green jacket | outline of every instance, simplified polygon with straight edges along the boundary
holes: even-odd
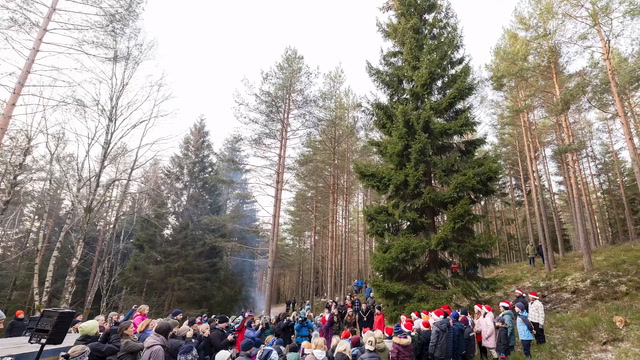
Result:
[[[514,314],[511,310],[507,310],[500,314],[500,316],[504,317],[508,330],[509,344],[511,346],[515,346],[516,342],[514,323],[515,318]]]
[[[536,247],[530,244],[526,246],[526,252],[529,258],[530,257],[535,257],[537,256]]]

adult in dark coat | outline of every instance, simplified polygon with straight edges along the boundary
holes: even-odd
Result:
[[[357,313],[358,325],[361,333],[365,328],[373,329],[374,320],[375,314],[371,309],[367,307],[367,304],[362,304],[362,309]]]
[[[515,289],[515,299],[512,304],[511,308],[515,310],[515,304],[519,303],[519,302],[523,304],[525,306],[525,310],[528,312],[529,310],[528,305],[529,305],[523,291],[519,289]]]
[[[287,315],[282,321],[277,324],[275,328],[274,335],[278,338],[282,339],[285,347],[292,343],[292,337],[294,333],[294,324],[291,320],[290,316]]]
[[[144,348],[144,344],[138,341],[133,334],[133,325],[132,321],[123,321],[118,327],[118,333],[120,336],[120,349],[117,355],[117,360],[139,360],[140,355]]]
[[[100,337],[98,342],[94,342],[89,344],[88,346],[91,351],[90,353],[89,360],[102,360],[113,359],[121,349],[121,341],[120,336],[117,331],[119,329],[116,327],[109,327]]]
[[[463,360],[463,355],[466,351],[466,347],[464,335],[465,328],[463,324],[459,322],[459,314],[457,311],[453,311],[450,317],[452,322],[453,346],[453,353],[452,358],[456,360]]]
[[[473,329],[469,324],[469,317],[463,316],[459,321],[465,326],[465,330],[464,335],[466,352],[465,350],[464,360],[470,360],[474,359],[476,351],[476,337],[475,333]]]
[[[27,327],[27,323],[24,319],[25,316],[23,311],[21,309],[15,313],[14,319],[9,323],[5,329],[5,338],[18,337],[23,336],[24,332],[25,332]]]
[[[442,360],[447,358],[450,329],[451,325],[449,320],[444,318],[444,312],[440,309],[438,309],[433,312],[433,316],[436,321],[433,325],[429,349],[430,359],[435,360]]]
[[[229,324],[229,318],[223,315],[218,318],[218,322],[216,326],[210,331],[209,340],[211,344],[212,351],[211,358],[214,358],[217,353],[222,350],[228,350],[235,342],[235,337],[231,334],[227,335],[225,330]]]
[[[545,264],[544,252],[543,249],[542,244],[538,244],[536,248],[536,251],[537,253],[541,258],[543,265]]]
[[[88,345],[92,343],[98,342],[100,338],[99,331],[99,326],[97,320],[90,320],[83,323],[78,327],[78,331],[80,335],[75,341],[74,345]]]
[[[189,344],[193,344],[193,330],[186,326],[182,326],[176,333],[175,335],[170,336],[167,342],[167,347],[165,350],[165,360],[176,360],[181,349]]]
[[[355,294],[354,297],[352,301],[352,307],[354,311],[354,312],[358,313],[361,309],[361,302],[357,297]]]

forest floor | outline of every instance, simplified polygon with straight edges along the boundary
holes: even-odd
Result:
[[[563,258],[556,257],[557,267],[551,272],[545,271],[541,263],[532,268],[525,263],[512,264],[486,269],[488,284],[487,303],[497,308],[499,301],[506,300],[513,301],[515,288],[522,289],[526,292],[533,291],[539,294],[546,310],[545,331],[547,344],[539,346],[533,344],[532,351],[534,359],[542,360],[561,359],[640,359],[640,243],[635,242],[594,250],[592,255],[594,270],[590,273],[584,273],[581,253],[571,253]],[[613,316],[622,316],[630,320],[630,325],[621,331],[614,323]],[[525,359],[518,341],[515,355],[508,357],[512,360]]]
[[[271,306],[271,317],[277,317],[280,313],[284,313],[286,309],[286,305],[284,304],[276,304]]]

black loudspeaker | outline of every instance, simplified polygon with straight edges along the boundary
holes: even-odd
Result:
[[[27,328],[24,334],[24,336],[30,336],[31,334],[35,328],[38,322],[40,317],[38,316],[33,316],[29,318],[27,324]]]
[[[75,315],[75,311],[64,309],[45,309],[42,313],[32,331],[28,342],[32,344],[49,345],[57,345],[62,344],[67,334]]]

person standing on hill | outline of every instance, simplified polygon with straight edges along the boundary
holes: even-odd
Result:
[[[525,309],[528,313],[529,309],[529,304],[525,296],[523,291],[520,289],[516,289],[515,292],[515,299],[512,304],[512,307],[515,308],[515,304],[519,302],[523,304],[525,307]]]
[[[286,300],[285,304],[286,306],[285,311],[287,314],[291,314],[290,313],[292,301],[290,300]]]
[[[352,307],[354,311],[354,312],[358,313],[361,309],[361,302],[358,298],[357,295],[354,294],[352,302]]]
[[[531,266],[535,266],[535,258],[537,254],[536,248],[533,243],[534,242],[529,242],[529,243],[526,248],[526,252],[528,257],[530,267]]]
[[[502,311],[499,317],[502,317],[507,328],[507,333],[509,340],[509,347],[510,353],[515,353],[515,332],[514,323],[515,317],[514,313],[510,309],[510,304],[505,301],[500,302],[500,307]]]
[[[537,245],[536,249],[537,255],[539,255],[541,258],[542,264],[545,265],[545,261],[543,248],[541,243]]]
[[[544,326],[545,316],[544,307],[539,298],[538,294],[534,292],[529,293],[529,297],[531,301],[529,307],[529,319],[534,327],[536,343],[539,344],[544,344],[546,340],[544,332]]]
[[[517,326],[519,337],[521,341],[525,357],[531,358],[531,344],[534,338],[535,331],[531,323],[528,318],[528,314],[523,303],[518,302],[515,306],[516,311],[517,315]]]

